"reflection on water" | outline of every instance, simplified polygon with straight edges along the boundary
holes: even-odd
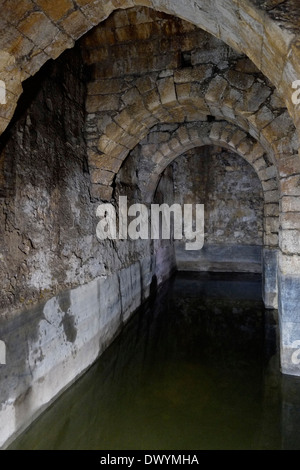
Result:
[[[232,449],[265,449],[300,448],[300,379],[280,376],[277,350],[274,312],[265,312],[261,300],[261,282],[257,277],[244,275],[196,274],[181,273],[161,288],[157,296],[138,312],[119,337],[94,366],[20,437],[11,445],[10,449],[26,449],[171,450]]]

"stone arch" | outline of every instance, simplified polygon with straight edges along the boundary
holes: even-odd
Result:
[[[75,41],[94,26],[104,20],[116,9],[125,9],[139,5],[145,6],[180,17],[219,38],[232,47],[246,54],[279,90],[295,123],[299,124],[299,111],[292,102],[291,84],[300,77],[300,54],[293,21],[289,19],[289,29],[285,28],[269,14],[266,8],[256,6],[249,0],[237,3],[230,0],[225,0],[221,3],[217,0],[202,3],[192,2],[188,4],[183,0],[179,0],[171,3],[167,0],[121,0],[99,1],[77,0],[76,5],[67,0],[56,7],[42,0],[38,0],[34,3],[24,1],[20,1],[17,8],[7,2],[5,6],[6,13],[3,27],[7,33],[0,42],[2,69],[0,75],[0,80],[5,82],[7,90],[7,104],[1,108],[1,131],[4,130],[11,118],[21,91],[21,82],[29,76],[34,74],[50,58],[57,58],[64,50],[73,46]]]
[[[141,199],[148,203],[152,202],[154,192],[157,186],[160,175],[173,160],[187,151],[193,148],[208,145],[215,145],[223,147],[237,154],[247,161],[254,169],[260,181],[264,196],[265,204],[272,198],[269,192],[274,190],[278,191],[279,184],[278,181],[277,169],[269,160],[265,151],[261,144],[239,128],[225,121],[220,121],[212,123],[204,122],[183,123],[170,135],[169,139],[155,145],[147,144],[141,146],[141,156],[137,170],[139,177],[139,186],[141,194]],[[143,175],[139,174],[139,168],[143,167]],[[147,167],[149,171],[145,171]]]
[[[175,71],[170,77],[155,80],[149,77],[138,78],[133,86],[122,95],[123,108],[117,113],[112,109],[108,109],[102,120],[101,128],[102,133],[98,141],[92,143],[89,150],[89,158],[92,183],[94,187],[93,195],[101,197],[109,199],[112,193],[111,185],[117,172],[130,151],[146,136],[150,128],[161,122],[174,123],[205,121],[211,116],[218,120],[225,120],[232,124],[238,125],[244,132],[248,133],[261,143],[282,177],[287,178],[289,165],[293,174],[300,171],[300,164],[297,153],[298,140],[293,123],[286,111],[272,109],[268,100],[274,91],[264,83],[248,74],[239,74],[236,80],[239,84],[235,83],[229,71],[224,76],[204,74],[202,66]],[[101,109],[101,103],[108,98],[101,93],[101,87],[107,86],[102,81],[96,83],[98,95],[93,95],[95,109]],[[93,93],[95,89],[92,83],[89,90]],[[256,97],[255,105],[250,102]]]
[[[215,123],[201,122],[182,123],[174,130],[168,133],[165,125],[163,131],[152,129],[151,140],[157,143],[149,143],[146,138],[141,142],[134,158],[136,163],[135,167],[137,190],[141,203],[151,204],[162,173],[171,162],[191,149],[209,145],[222,147],[242,157],[254,170],[261,184],[264,201],[263,230],[264,228],[262,265],[263,271],[263,296],[266,308],[277,308],[278,304],[276,279],[277,273],[277,260],[279,224],[279,204],[278,193],[279,181],[276,167],[269,161],[265,151],[261,144],[248,134],[237,127],[225,121],[213,122]],[[127,163],[131,168],[133,163],[130,156],[118,174],[117,183],[125,186],[130,183],[132,178],[130,172],[126,171]]]

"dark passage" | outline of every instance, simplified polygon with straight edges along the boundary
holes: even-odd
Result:
[[[274,449],[299,447],[299,428],[292,416],[299,407],[291,390],[299,387],[299,379],[281,378],[276,350],[276,327],[273,312],[265,312],[261,299],[261,281],[256,275],[182,274],[175,277],[161,288],[156,296],[135,315],[118,338],[91,370],[58,400],[9,448],[14,449],[81,449],[126,450],[137,449],[154,450],[249,449]]]

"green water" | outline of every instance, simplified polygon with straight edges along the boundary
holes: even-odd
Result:
[[[300,407],[298,403],[299,380],[281,377],[276,350],[276,326],[272,312],[265,312],[261,300],[261,281],[255,276],[236,276],[179,274],[159,291],[158,295],[135,315],[118,338],[92,368],[66,392],[21,436],[11,445],[11,449],[167,450],[238,449],[267,449],[300,448]]]

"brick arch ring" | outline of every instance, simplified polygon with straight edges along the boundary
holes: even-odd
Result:
[[[124,95],[117,97],[124,103],[117,115],[113,109],[107,111],[103,118],[103,112],[99,120],[103,122],[99,138],[91,143],[88,152],[93,197],[103,199],[110,199],[112,192],[112,184],[116,174],[125,160],[130,151],[146,136],[151,128],[160,123],[176,123],[201,121],[207,121],[207,116],[212,116],[217,120],[225,120],[248,133],[263,146],[270,160],[276,167],[281,178],[286,178],[289,174],[287,170],[287,160],[292,174],[300,174],[300,160],[297,152],[298,146],[298,137],[292,120],[286,110],[278,109],[271,113],[268,106],[268,100],[274,91],[259,80],[253,80],[250,90],[241,90],[232,84],[226,75],[211,76],[205,87],[200,86],[202,80],[201,72],[196,68],[180,71],[175,71],[173,76],[155,81],[146,92],[140,89],[138,83],[134,84]],[[98,105],[99,112],[101,112],[101,102],[103,98],[97,82],[97,95],[92,95],[99,100]],[[252,97],[259,95],[254,105],[249,102],[249,93]],[[265,112],[269,116],[267,120],[260,115]],[[89,90],[93,94],[93,82]],[[280,186],[285,185],[285,181],[280,181]]]
[[[4,131],[12,116],[18,99],[22,91],[21,82],[38,71],[47,60],[56,58],[65,50],[73,46],[75,41],[92,28],[104,20],[115,10],[120,8],[124,9],[142,5],[183,18],[222,40],[230,46],[246,54],[279,90],[295,123],[298,124],[300,117],[299,112],[292,103],[291,82],[299,79],[300,73],[298,39],[297,34],[284,29],[263,10],[249,0],[240,2],[212,0],[203,2],[188,2],[181,0],[171,2],[167,0],[101,0],[78,0],[73,4],[66,2],[56,10],[49,2],[35,3],[33,10],[28,10],[28,2],[20,1],[17,9],[7,3],[3,9],[3,28],[6,32],[0,44],[0,79],[6,83],[7,93],[7,102],[0,110],[0,131]]]
[[[216,145],[224,148],[240,156],[254,169],[261,184],[264,198],[264,231],[262,268],[263,272],[263,296],[266,308],[278,308],[278,299],[277,284],[270,281],[276,278],[280,226],[279,219],[280,208],[279,201],[279,185],[277,169],[269,160],[264,148],[251,136],[236,126],[225,121],[211,123],[205,122],[185,123],[180,125],[170,136],[169,140],[158,144],[140,144],[140,149],[138,161],[136,168],[138,184],[138,192],[141,203],[151,204],[162,173],[171,162],[191,149],[208,145]],[[118,183],[123,183],[123,174],[127,175],[126,165],[132,165],[130,155],[123,167],[119,172],[117,178]],[[159,141],[159,138],[153,139]]]
[[[225,121],[211,123],[205,122],[188,123],[182,124],[170,135],[170,139],[159,144],[149,144],[141,145],[140,157],[136,169],[138,177],[138,186],[141,202],[151,203],[162,173],[172,161],[190,149],[207,145],[217,145],[227,149],[239,155],[253,167],[261,183],[264,199],[264,246],[278,247],[279,215],[279,186],[277,170],[275,166],[271,164],[262,145],[236,126]],[[122,183],[122,170],[117,179]],[[128,164],[132,163],[129,156]]]

